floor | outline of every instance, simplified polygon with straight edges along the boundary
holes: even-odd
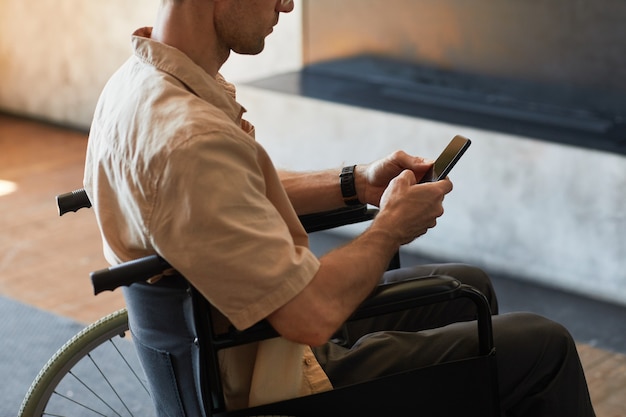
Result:
[[[92,210],[84,210],[58,218],[55,202],[56,195],[82,187],[83,165],[86,143],[86,133],[61,128],[0,115],[0,190],[5,189],[0,192],[0,290],[2,294],[59,314],[87,323],[95,320],[105,314],[124,305],[119,292],[102,294],[94,298],[89,279],[89,272],[107,266],[101,251],[100,239]],[[16,187],[15,191],[9,192],[12,186]]]
[[[119,291],[93,296],[88,273],[106,266],[101,252],[100,240],[92,211],[84,210],[58,218],[54,200],[55,195],[81,187],[83,164],[87,133],[12,116],[0,114],[0,240],[0,294],[57,314],[88,323],[124,305]],[[570,330],[576,339],[598,417],[626,417],[626,309],[519,282],[513,277],[493,277],[503,311],[524,309],[538,312],[561,322]],[[336,238],[331,235],[318,239],[313,243],[325,245]],[[403,263],[422,261],[403,254]]]

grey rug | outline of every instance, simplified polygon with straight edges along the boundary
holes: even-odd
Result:
[[[72,368],[72,375],[67,377],[57,386],[46,411],[52,415],[77,417],[86,416],[150,416],[154,413],[145,380],[131,342],[127,338],[116,337],[91,350],[90,355]],[[15,417],[31,384],[41,369],[57,350],[84,327],[80,323],[42,311],[4,297],[0,297],[0,335],[2,342],[0,346],[0,376],[3,380],[0,384],[0,417]]]
[[[70,338],[84,327],[82,324],[46,312],[7,298],[0,295],[0,377],[2,381],[0,385],[0,417],[12,417],[16,416],[23,398],[32,382],[40,370],[50,357]]]

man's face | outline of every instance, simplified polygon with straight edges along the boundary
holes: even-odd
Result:
[[[259,53],[264,49],[265,39],[273,30],[278,21],[280,13],[287,13],[293,10],[293,2],[282,0],[224,0],[215,2],[215,26],[218,38],[223,45],[236,53],[253,55]]]

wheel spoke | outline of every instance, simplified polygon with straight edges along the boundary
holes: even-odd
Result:
[[[24,399],[18,417],[46,416],[53,417],[88,415],[104,417],[145,416],[155,415],[147,386],[131,342],[125,343],[117,337],[123,338],[129,330],[126,311],[120,310],[92,324],[77,334],[55,353],[35,379]]]
[[[75,400],[56,391],[55,390],[54,394],[68,401],[81,407],[82,409],[90,411],[95,414],[99,415],[100,416],[107,417],[106,415],[99,412],[90,407]],[[44,413],[44,415],[51,416],[57,416],[52,414]],[[56,417],[60,417],[62,416],[58,416]]]
[[[120,358],[123,360],[127,367],[131,372],[134,376],[137,381],[143,388],[145,392],[149,395],[150,395],[148,389],[141,378],[127,360],[125,356],[121,353],[118,347],[113,341],[114,340],[110,340],[110,342],[118,353]],[[124,337],[121,334],[120,337]]]
[[[132,417],[132,413],[125,402],[122,398],[119,393],[115,388],[108,377],[105,374],[100,367],[93,358],[91,354],[87,354],[88,357],[96,368],[103,379],[107,384],[113,392],[120,402]],[[117,413],[116,413],[119,417],[121,415]]]

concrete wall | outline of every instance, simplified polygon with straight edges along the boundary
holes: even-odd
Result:
[[[435,159],[453,135],[460,133],[472,139],[473,143],[451,174],[455,189],[445,199],[445,213],[436,227],[410,245],[407,249],[440,259],[467,262],[533,281],[626,305],[626,158],[618,155],[566,146],[533,139],[364,109],[272,92],[252,87],[239,89],[240,98],[250,109],[249,119],[257,126],[257,140],[263,143],[279,167],[297,170],[310,170],[371,161],[397,149]],[[343,233],[354,236],[362,226],[344,228]]]
[[[111,73],[131,55],[130,36],[136,28],[152,25],[159,0],[108,0],[104,1],[86,0],[39,0],[35,2],[20,0],[0,0],[0,110],[49,120],[57,123],[84,128],[89,126],[98,95]],[[298,68],[301,64],[301,8],[297,7],[296,12],[281,17],[281,23],[268,39],[265,53],[256,57],[235,57],[224,69],[225,75],[232,80],[254,79],[277,71]]]

